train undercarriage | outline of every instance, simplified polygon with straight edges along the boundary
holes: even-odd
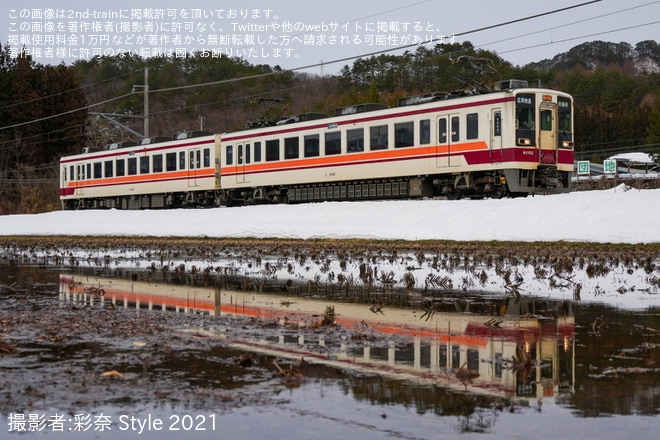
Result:
[[[540,167],[536,170],[500,170],[496,172],[471,172],[425,176],[403,177],[384,179],[364,179],[357,181],[249,188],[225,191],[223,195],[224,204],[229,206],[236,205],[275,203],[304,203],[328,201],[375,200],[425,198],[446,198],[452,200],[466,198],[497,198],[525,196],[531,194],[556,193],[569,191],[570,173],[558,171],[556,167]]]
[[[145,209],[201,208],[208,207],[287,203],[291,204],[330,201],[344,201],[431,198],[446,198],[452,200],[466,198],[472,199],[514,197],[536,194],[568,192],[570,182],[570,173],[558,171],[556,167],[545,167],[534,170],[526,170],[514,169],[491,172],[470,172],[424,176],[415,176],[384,179],[364,179],[357,181],[260,187],[213,191],[200,191],[93,198],[82,198],[62,201],[64,210],[88,209],[122,209],[126,210]]]

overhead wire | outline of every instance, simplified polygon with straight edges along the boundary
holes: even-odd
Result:
[[[461,36],[508,25],[581,7],[602,1],[603,0],[594,0],[516,19],[484,27],[458,33],[456,36]],[[425,42],[401,46],[367,53],[356,56],[349,56],[326,62],[320,62],[288,69],[286,71],[298,71],[356,59],[390,52],[403,50],[429,43]],[[155,93],[216,85],[271,76],[281,72],[277,71],[243,77],[202,83],[178,86],[174,87],[148,90],[148,94]],[[0,130],[12,128],[73,113],[77,111],[88,109],[135,95],[131,93],[95,103],[76,109],[27,122],[0,127]],[[659,23],[657,22],[609,31],[601,32],[573,38],[572,39],[587,38],[594,35],[601,35],[607,33]],[[554,43],[535,45],[498,53],[507,53],[541,46]],[[637,8],[631,7],[601,16],[611,15]],[[654,1],[637,7],[641,7],[660,2]],[[412,5],[416,5],[430,1],[426,0]],[[196,107],[213,104],[197,104]],[[132,72],[117,77],[138,73]],[[556,41],[570,41],[571,39]]]

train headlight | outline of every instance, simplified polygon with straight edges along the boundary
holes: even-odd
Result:
[[[571,141],[563,141],[562,143],[562,147],[567,148],[572,148],[573,146],[573,142]]]
[[[519,138],[518,141],[518,145],[531,145],[531,139],[527,138]]]

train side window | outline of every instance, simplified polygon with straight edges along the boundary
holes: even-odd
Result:
[[[388,125],[370,126],[370,150],[378,150],[387,149],[389,144],[388,135]]]
[[[237,145],[237,163],[238,165],[242,165],[243,163],[243,145],[241,144],[239,145]]]
[[[266,158],[265,156],[266,161],[275,161],[280,160],[280,143],[278,138],[274,140],[266,140],[265,144],[266,153],[265,151]]]
[[[232,165],[233,163],[233,147],[232,145],[228,145],[226,146],[225,155],[225,159],[226,165]]]
[[[294,159],[299,158],[299,137],[295,136],[297,137],[285,138],[284,142],[285,154],[285,159]]]
[[[329,132],[325,134],[325,155],[333,155],[341,153],[341,132]]]
[[[349,153],[353,152],[357,152],[364,151],[364,131],[363,127],[358,129],[353,129],[347,130],[347,134],[348,150]]]
[[[474,139],[478,138],[478,115],[479,114],[475,113],[468,114],[466,119],[467,125],[466,135],[467,139]]]
[[[177,163],[176,153],[167,153],[166,156],[166,171],[176,171],[176,167]]]
[[[304,137],[304,157],[318,157],[320,154],[320,140],[319,135],[308,135]]]
[[[438,122],[438,140],[440,144],[446,144],[447,142],[447,119],[445,118],[441,118]]]
[[[75,181],[75,169],[73,165],[71,166],[70,167],[70,181]]]
[[[116,162],[116,173],[117,177],[120,177],[125,175],[125,160],[123,159],[117,159]]]
[[[113,161],[111,160],[109,160],[104,162],[104,168],[105,176],[106,178],[110,178],[113,177],[113,170],[114,172]]]
[[[152,168],[154,173],[158,173],[163,171],[163,158],[162,154],[158,154],[153,156],[152,163]]]
[[[209,148],[205,148],[204,151],[203,162],[203,166],[206,168],[210,167],[210,150]]]
[[[458,142],[460,138],[460,128],[459,124],[460,120],[458,116],[455,116],[451,118],[451,138],[452,142]]]
[[[255,142],[254,145],[254,162],[261,162],[262,158],[261,142]]]
[[[493,128],[494,136],[501,136],[502,134],[502,127],[501,112],[495,112],[494,117],[494,126]]]
[[[100,162],[95,162],[93,165],[93,169],[94,175],[92,176],[96,179],[102,178],[102,163]]]
[[[409,147],[414,145],[414,124],[411,120],[410,122],[396,123],[395,126],[395,148]]]
[[[180,151],[179,154],[179,169],[182,170],[186,169],[186,158],[185,153],[184,151]],[[191,168],[193,164],[192,161],[194,156],[192,156],[192,151],[191,154],[191,164],[190,162]]]
[[[248,142],[248,144],[245,144],[245,163],[247,164],[251,163],[251,146]]]
[[[430,120],[428,119],[423,119],[425,120],[420,120],[419,124],[420,136],[420,144],[429,144],[431,141],[431,127]]]
[[[140,174],[148,174],[149,172],[149,156],[141,156],[140,159]]]
[[[202,152],[199,150],[190,150],[190,161],[189,165],[191,170],[197,170],[199,169],[202,162],[202,155],[201,157]]]
[[[91,163],[87,163],[86,166],[86,179],[91,179],[92,174],[92,170]]]
[[[136,175],[137,173],[137,158],[133,157],[128,159],[128,175]]]

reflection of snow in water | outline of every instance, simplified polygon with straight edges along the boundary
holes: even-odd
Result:
[[[56,264],[62,267],[120,269],[145,272],[144,277],[149,277],[149,273],[164,272],[195,278],[210,278],[222,276],[234,276],[252,284],[266,283],[279,285],[286,290],[292,290],[291,285],[305,286],[303,291],[319,286],[337,286],[348,290],[355,289],[388,293],[414,290],[423,294],[437,292],[454,292],[458,295],[481,293],[518,297],[523,296],[537,296],[551,299],[599,302],[626,309],[641,309],[658,304],[660,289],[660,274],[658,260],[625,258],[615,255],[611,257],[541,256],[523,258],[488,255],[456,255],[449,253],[401,253],[387,255],[383,252],[346,255],[323,254],[305,250],[287,252],[287,257],[261,254],[255,251],[235,249],[206,256],[187,255],[185,251],[164,253],[158,250],[142,249],[112,249],[94,250],[75,248],[63,250],[34,249],[16,252],[12,257],[43,264]]]

